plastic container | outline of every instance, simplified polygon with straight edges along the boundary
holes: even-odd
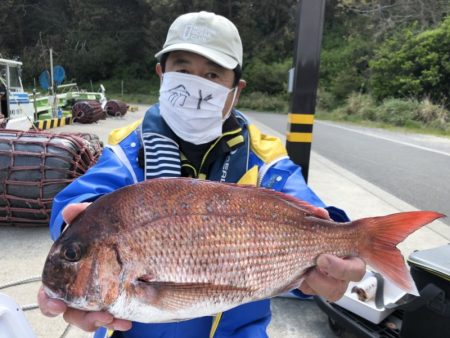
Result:
[[[351,292],[353,287],[360,284],[362,282],[351,282],[348,287],[343,297],[334,303],[348,310],[373,323],[378,324],[395,310],[393,309],[388,309],[384,308],[378,309],[375,304],[375,300],[361,301],[358,299],[356,294]],[[384,280],[384,304],[395,303],[403,297],[406,293],[387,280]],[[373,275],[373,273],[368,271],[364,276],[363,281]]]
[[[26,319],[24,314],[20,307],[13,299],[9,297],[4,294],[0,293],[0,338],[36,338],[36,335],[32,331],[31,327]]]
[[[401,336],[411,338],[423,338],[421,337],[433,338],[450,337],[450,244],[448,244],[431,249],[413,252],[408,258],[411,274],[420,292],[423,303],[421,306],[405,312],[402,325]]]

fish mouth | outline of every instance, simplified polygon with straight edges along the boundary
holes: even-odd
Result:
[[[82,310],[87,311],[98,311],[102,310],[97,306],[96,302],[92,303],[85,297],[80,297],[72,298],[68,299],[67,297],[68,296],[63,294],[63,292],[57,292],[44,285],[44,291],[49,298],[63,301],[64,303],[73,308]]]
[[[54,291],[48,287],[44,285],[44,291],[49,298],[56,299],[64,300],[61,293]]]

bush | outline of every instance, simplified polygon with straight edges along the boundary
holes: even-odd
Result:
[[[324,87],[319,87],[317,92],[316,105],[316,110],[319,111],[326,113],[331,111],[337,107],[338,106],[338,102],[336,98],[333,93],[324,89],[322,88]]]
[[[416,114],[414,117],[415,120],[421,121],[427,124],[433,123],[435,124],[444,126],[450,119],[450,112],[443,107],[432,103],[429,99],[425,99],[420,103],[419,108],[416,112]]]
[[[331,83],[329,89],[334,95],[338,101],[342,102],[353,92],[365,92],[364,84],[366,81],[357,72],[355,68],[351,67],[350,68],[344,69],[336,74]]]
[[[384,42],[377,51],[375,57],[370,63],[371,73],[371,86],[372,94],[378,99],[389,97],[415,97],[419,99],[429,98],[434,103],[443,102],[446,107],[450,105],[449,95],[450,91],[450,42],[450,17],[448,17],[439,27],[419,33],[415,32],[415,27],[400,32]]]
[[[274,95],[270,96],[264,93],[258,92],[254,92],[250,93],[246,93],[240,97],[238,108],[250,109],[260,111],[265,111],[280,112],[285,113],[289,111],[289,99],[288,95],[280,95],[276,96]]]
[[[419,107],[420,103],[415,100],[406,100],[391,98],[393,99],[386,99],[381,105],[376,108],[375,113],[375,118],[379,121],[383,122],[397,126],[405,126],[410,125]]]
[[[427,99],[420,102],[412,99],[408,100],[396,99],[387,99],[375,110],[376,119],[380,121],[399,126],[408,126],[421,128],[426,127],[433,128],[431,129],[446,130],[449,126],[450,116],[450,112],[443,107],[432,103],[431,101]]]
[[[447,135],[450,134],[450,122],[442,123],[442,121],[435,120],[431,122],[430,122],[428,126],[430,128],[434,130],[439,130],[443,132]]]
[[[413,99],[400,99],[392,98],[386,99],[379,103],[369,94],[352,93],[347,99],[345,103],[335,109],[326,110],[327,115],[320,116],[337,120],[342,120],[358,122],[364,120],[368,120],[389,125],[419,129],[427,129],[446,133],[450,132],[450,111],[439,105],[434,104],[428,99],[420,101]],[[325,96],[331,94],[324,92]]]
[[[251,92],[260,92],[270,94],[281,94],[287,92],[288,71],[292,66],[292,59],[287,59],[282,62],[267,63],[255,57],[248,66],[244,70],[243,78],[247,81],[248,89]]]
[[[341,103],[353,92],[366,91],[366,84],[368,81],[368,60],[370,59],[374,49],[372,40],[358,35],[347,37],[343,36],[341,32],[331,32],[324,36],[324,41],[321,53],[320,78],[320,85],[327,91],[332,93],[337,101]]]
[[[342,110],[346,115],[355,116],[361,117],[362,119],[375,120],[375,111],[376,107],[375,103],[373,99],[370,95],[364,94],[355,93],[351,93],[347,99],[346,104]]]

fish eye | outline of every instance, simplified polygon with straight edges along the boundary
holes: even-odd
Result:
[[[76,262],[80,260],[82,251],[79,243],[69,243],[68,245],[62,248],[62,255],[64,259],[70,262]]]

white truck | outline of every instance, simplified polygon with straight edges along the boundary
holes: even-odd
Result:
[[[22,62],[13,60],[4,59],[0,59],[0,118],[2,122],[1,125],[9,129],[14,129],[27,130],[32,126],[35,119],[35,111],[33,103],[30,99],[29,94],[24,91],[21,78]]]

